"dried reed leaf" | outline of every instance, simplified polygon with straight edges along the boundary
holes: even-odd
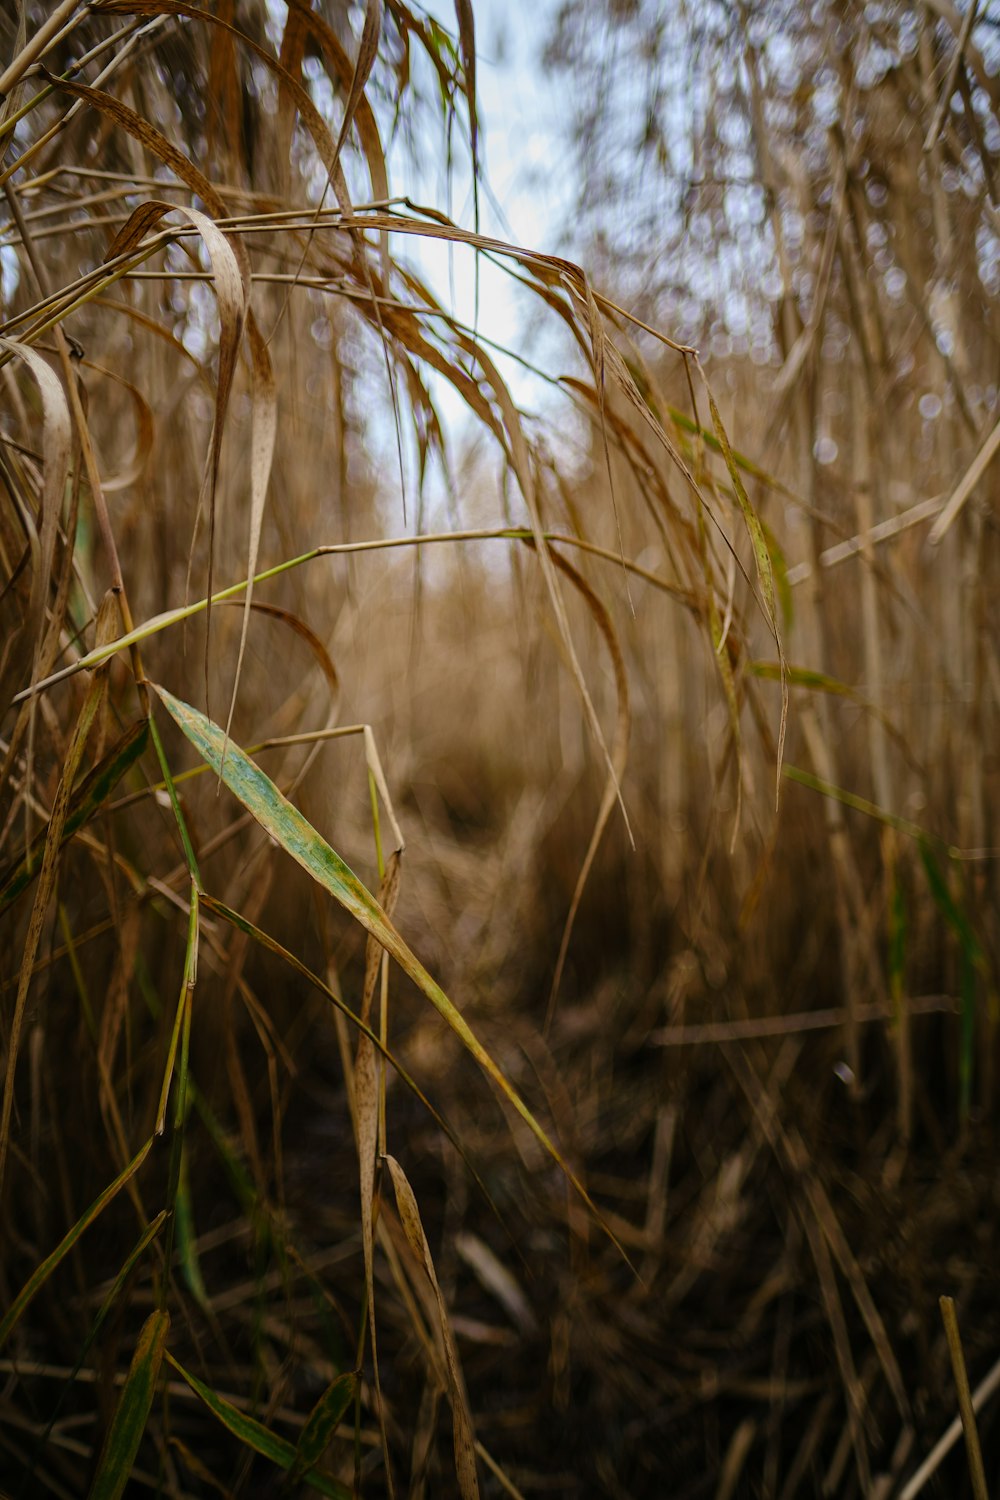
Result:
[[[998,420],[963,477],[946,502],[941,513],[935,521],[928,535],[928,542],[933,546],[938,545],[954,522],[1000,448],[1000,420]]]
[[[252,579],[256,568],[267,493],[271,472],[277,425],[277,393],[272,364],[266,343],[259,331],[255,320],[251,317],[247,322],[247,337],[250,349],[253,375],[253,396],[250,462],[251,496],[247,561],[248,584],[244,602],[243,620],[226,731],[227,737],[231,729],[246,646],[253,595]]]
[[[313,655],[330,691],[331,700],[335,702],[340,690],[339,678],[334,663],[326,646],[316,633],[301,617],[280,606],[254,599],[252,603],[252,611],[279,621],[290,629],[304,641]],[[236,608],[244,608],[242,601],[230,598],[218,601]],[[287,744],[295,740],[286,740]]]
[[[348,135],[376,59],[381,33],[382,0],[366,0],[363,29],[342,122],[335,149],[335,155],[339,157]]]
[[[457,1252],[473,1272],[485,1290],[498,1301],[517,1328],[525,1334],[533,1333],[537,1327],[537,1322],[528,1300],[519,1282],[489,1246],[477,1235],[464,1231],[456,1237],[455,1246]]]
[[[13,641],[8,642],[0,662],[0,712],[5,712],[16,683],[33,658],[37,659],[43,636],[45,603],[51,585],[56,534],[61,512],[70,454],[71,422],[66,394],[58,378],[38,352],[14,339],[0,337],[0,348],[26,365],[36,382],[41,397],[43,417],[42,452],[44,472],[44,483],[39,502],[38,526],[28,515],[24,517],[33,551],[31,592],[26,619],[18,629],[15,650]]]
[[[339,89],[348,88],[352,93],[357,64],[353,69],[346,50],[333,29],[319,12],[312,10],[307,0],[291,0],[289,7],[289,26],[294,15],[297,27],[301,26],[303,37],[308,36],[317,46],[332,83]],[[379,127],[371,104],[362,89],[358,94],[350,111],[350,122],[355,125],[367,162],[374,201],[383,202],[389,199],[388,179]],[[365,26],[369,20],[367,8]],[[283,53],[281,61],[287,67]]]
[[[479,1493],[474,1433],[456,1348],[446,1307],[422,1224],[416,1198],[401,1165],[390,1154],[386,1161],[393,1184],[400,1221],[411,1249],[424,1271],[433,1290],[438,1313],[439,1333],[446,1360],[453,1417],[453,1431],[456,1471],[463,1500],[478,1500]]]
[[[242,99],[242,89],[232,28],[236,12],[235,0],[219,0],[217,8],[221,26],[212,30],[209,52],[208,87],[206,116],[208,156],[214,156],[219,143],[234,166],[245,167],[246,153]]]

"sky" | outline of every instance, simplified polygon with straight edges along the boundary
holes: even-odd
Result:
[[[535,250],[559,252],[562,232],[572,208],[574,185],[565,167],[555,173],[551,165],[565,148],[563,127],[569,83],[549,77],[541,66],[542,50],[555,12],[555,0],[476,0],[478,102],[488,191],[480,194],[480,232]],[[460,320],[477,328],[483,337],[524,351],[524,337],[536,303],[506,275],[480,256],[478,311],[476,301],[476,258],[471,251],[439,240],[420,240],[396,246],[396,252],[418,265],[438,295]],[[431,144],[426,155],[435,172],[421,183],[409,162],[389,156],[390,188],[442,209],[449,201],[440,140]],[[497,361],[517,400],[537,408],[552,405],[551,389],[511,360]],[[456,152],[459,162],[451,188],[451,216],[466,230],[475,228],[470,176],[463,154]],[[440,380],[434,392],[449,426],[466,424],[466,407]],[[547,368],[560,347],[535,330],[529,341],[532,355]],[[450,32],[456,30],[455,8],[443,0],[427,8]]]

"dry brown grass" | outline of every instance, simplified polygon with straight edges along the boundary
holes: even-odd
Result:
[[[765,310],[772,371],[731,349],[710,366],[721,419],[690,347],[651,339],[568,261],[491,242],[387,195],[382,150],[396,101],[418,139],[439,84],[473,138],[471,13],[450,37],[399,2],[367,6],[363,25],[295,3],[276,32],[261,7],[102,4],[63,16],[67,30],[36,60],[37,16],[4,33],[6,250],[19,272],[4,318],[2,776],[3,1036],[0,1487],[11,1494],[282,1492],[460,1494],[915,1494],[913,1474],[956,1407],[938,1296],[956,1295],[973,1387],[993,1364],[996,778],[995,517],[969,468],[995,425],[994,293],[982,244],[995,146],[977,100],[992,89],[981,28],[950,41],[947,16],[873,84],[860,64],[907,8],[864,23],[840,67],[843,117],[827,131],[817,97],[775,81],[754,13],[742,16],[748,69],[709,97],[700,211],[719,222],[727,115],[743,118],[770,220],[742,238],[752,279],[772,248],[782,295]],[[540,424],[523,420],[488,351],[406,267],[412,235],[438,234],[507,263],[576,351],[561,397],[592,436],[590,476],[561,472]],[[414,546],[434,501],[370,463],[372,390],[407,474],[448,462],[430,370],[459,392],[481,435],[440,538]],[[292,861],[293,819],[275,784],[380,899],[374,906],[315,841]],[[799,28],[797,47],[817,65],[838,35],[832,9]],[[936,109],[955,56],[966,114]],[[996,1464],[995,1405],[980,1412],[987,1475]],[[232,706],[230,748],[194,752]],[[644,306],[626,281],[629,304],[671,333],[670,305]],[[976,193],[948,186],[978,159]],[[955,1455],[929,1482],[962,1483]],[[620,41],[649,18],[617,15]],[[197,707],[185,718],[151,681]]]

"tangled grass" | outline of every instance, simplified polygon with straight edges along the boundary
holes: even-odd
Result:
[[[986,1313],[998,1202],[992,1165],[995,974],[989,737],[998,701],[988,611],[990,513],[968,502],[992,448],[936,503],[876,516],[870,475],[831,498],[815,454],[831,435],[820,314],[789,325],[779,397],[802,463],[762,465],[730,439],[763,404],[759,371],[733,356],[714,395],[693,346],[639,323],[568,260],[494,239],[390,191],[385,155],[395,120],[422,146],[436,109],[464,132],[473,182],[480,177],[473,10],[458,3],[454,33],[398,0],[346,8],[74,0],[4,32],[3,224],[2,799],[3,1025],[0,1483],[10,1495],[271,1493],[564,1494],[908,1493],[955,1401],[936,1296],[957,1291],[974,1383],[991,1352]],[[501,352],[452,315],[406,256],[416,236],[505,268],[568,342],[560,412],[586,436],[582,466],[511,396]],[[976,590],[935,583],[940,667],[974,662],[976,735],[949,730],[950,701],[903,719],[889,689],[935,653],[917,609],[929,564],[902,549],[929,518]],[[853,303],[850,172],[812,247],[828,309]],[[448,385],[482,437],[480,459],[456,473],[439,395]],[[866,412],[851,406],[838,437],[868,433],[870,464],[889,462]],[[398,450],[399,483],[374,472],[378,424]],[[873,410],[890,360],[865,375]],[[820,587],[862,559],[857,586]]]

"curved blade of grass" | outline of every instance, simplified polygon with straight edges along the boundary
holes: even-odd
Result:
[[[277,395],[273,368],[266,342],[260,332],[254,319],[250,317],[247,322],[247,337],[250,350],[253,379],[253,401],[251,419],[250,479],[251,493],[249,536],[247,563],[248,588],[245,594],[241,634],[226,731],[228,736],[235,710],[249,627],[253,595],[252,579],[256,569],[267,493],[273,457],[277,426]]]
[[[148,722],[144,719],[136,722],[88,775],[73,794],[60,839],[60,846],[64,845],[104,804],[122,777],[145,750],[148,737]],[[40,864],[48,832],[47,826],[38,835],[22,859],[0,882],[0,915],[28,887]]]
[[[88,1500],[118,1500],[127,1484],[147,1420],[164,1352],[171,1319],[166,1311],[158,1310],[151,1314],[142,1328],[127,1378],[119,1400]]]
[[[450,999],[422,965],[361,881],[266,775],[234,743],[227,747],[224,732],[201,712],[173,696],[165,688],[153,685],[163,704],[192,745],[267,832],[283,848],[384,947],[430,1001],[553,1160],[557,1163],[627,1262],[629,1258],[573,1170]]]
[[[219,1422],[243,1444],[284,1470],[290,1471],[296,1460],[297,1450],[294,1445],[238,1409],[199,1380],[167,1352],[166,1357],[168,1364],[176,1371]],[[331,1477],[313,1468],[304,1475],[305,1482],[320,1493],[334,1500],[351,1500],[351,1490]]]
[[[367,0],[363,30],[349,94],[334,154],[339,157],[349,132],[377,56],[381,27],[381,0]]]
[[[219,358],[214,417],[198,512],[207,497],[209,512],[208,594],[212,593],[217,489],[224,427],[235,374],[239,347],[249,310],[249,265],[244,246],[231,244],[212,219],[199,210],[153,199],[136,209],[117,236],[108,253],[109,261],[135,248],[165,214],[174,210],[190,220],[201,236],[210,260],[219,313]],[[256,566],[257,548],[273,448],[275,421],[273,379],[267,382],[271,363],[259,333],[251,342],[254,376],[253,428],[251,446],[251,514],[249,572]],[[233,694],[235,698],[248,623],[252,586],[248,587],[242,639]],[[206,651],[211,631],[211,613],[208,609]],[[212,193],[206,202],[218,205],[218,199]],[[258,410],[258,394],[263,400],[263,412]],[[125,126],[136,134],[133,124]]]
[[[94,1201],[68,1232],[56,1248],[34,1272],[15,1299],[0,1323],[0,1348],[33,1299],[84,1233],[141,1167],[154,1143],[151,1137],[140,1149],[119,1175]]]
[[[256,574],[252,582],[258,585],[321,558],[345,556],[397,549],[456,544],[473,541],[501,541],[537,545],[533,530],[517,525],[378,538],[357,542],[322,544]],[[205,598],[156,614],[109,643],[96,647],[76,661],[41,679],[30,688],[15,694],[12,703],[19,704],[145,640],[192,618],[221,602],[233,600],[244,593],[250,580],[243,579]],[[625,569],[667,595],[679,600],[700,619],[701,608],[698,598],[693,592],[657,575],[626,557]],[[547,530],[543,534],[545,541],[559,543],[621,566],[619,555],[581,537]]]
[[[4,665],[0,687],[0,707],[5,711],[7,706],[4,682],[14,685],[33,657],[37,664],[45,623],[44,610],[52,572],[56,536],[70,454],[71,424],[68,402],[60,381],[39,353],[25,345],[9,338],[0,338],[0,347],[23,361],[36,381],[42,401],[43,425],[42,437],[44,477],[34,554],[30,598],[23,633],[18,640],[18,648]]]

